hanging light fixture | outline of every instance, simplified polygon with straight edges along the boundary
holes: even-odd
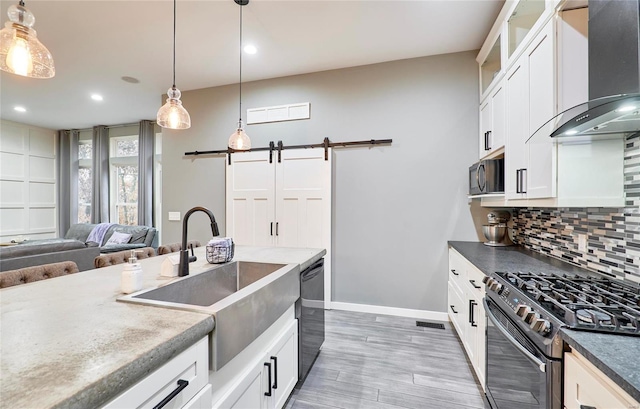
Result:
[[[251,147],[251,142],[249,137],[245,132],[242,125],[242,8],[249,3],[249,0],[234,0],[240,7],[240,45],[239,49],[240,53],[239,86],[239,116],[238,127],[229,138],[228,147],[234,150],[249,150]]]
[[[163,128],[178,129],[188,129],[191,125],[190,117],[187,111],[182,105],[182,101],[180,100],[181,94],[180,90],[175,87],[175,55],[176,33],[176,0],[174,0],[173,21],[173,83],[172,87],[168,89],[167,94],[168,97],[165,104],[160,108],[157,114],[157,124]]]
[[[24,0],[20,0],[19,5],[11,5],[8,9],[7,14],[10,21],[6,22],[4,27],[0,32],[0,69],[4,71],[27,77],[44,79],[54,77],[55,71],[53,57],[46,47],[38,40],[36,31],[32,28],[35,22],[35,17],[25,6]]]

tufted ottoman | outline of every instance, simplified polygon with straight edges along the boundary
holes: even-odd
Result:
[[[70,274],[78,273],[79,270],[75,262],[69,261],[63,261],[65,262],[54,263],[31,267],[27,267],[20,269],[0,272],[0,288],[4,288],[27,283],[38,281]]]
[[[126,250],[117,252],[102,254],[94,259],[94,264],[96,268],[106,267],[108,266],[125,263],[131,256],[131,250]],[[143,247],[145,248],[136,249],[136,257],[139,259],[145,259],[156,255],[155,249],[151,247]]]

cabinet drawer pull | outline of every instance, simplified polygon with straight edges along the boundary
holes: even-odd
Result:
[[[273,222],[271,222],[270,225],[270,235],[273,236]]]
[[[274,364],[274,378],[273,389],[277,389],[278,388],[277,384],[278,380],[278,370],[277,357],[275,356],[271,356],[270,359],[273,360]]]
[[[458,314],[458,312],[454,309],[454,305],[450,305],[450,308],[454,314]]]
[[[268,363],[264,363],[264,366],[267,367],[268,373],[268,388],[269,388],[268,392],[265,392],[264,395],[269,397],[272,396],[272,383],[271,368],[271,364],[270,362]]]
[[[598,409],[595,406],[581,405],[580,404],[580,409]]]
[[[172,392],[153,408],[154,409],[160,409],[164,407],[166,405],[176,396],[184,389],[189,385],[189,381],[180,379],[177,382],[178,385],[176,389],[172,391]]]
[[[487,138],[486,149],[484,150],[490,150],[492,149],[491,145],[491,141],[490,139],[492,131],[488,131],[487,134]]]
[[[279,234],[279,222],[276,222],[276,236],[280,235]]]
[[[459,276],[459,272],[458,274],[455,269],[451,269],[450,271],[456,276]]]
[[[481,286],[476,285],[475,280],[469,280],[469,281],[474,288],[476,289],[480,289],[483,287]]]

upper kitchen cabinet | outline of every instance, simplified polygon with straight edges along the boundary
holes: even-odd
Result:
[[[505,101],[506,97],[504,76],[508,69],[517,62],[517,58],[533,37],[553,12],[553,1],[537,0],[522,0],[518,1],[507,1],[490,32],[479,53],[477,59],[479,64],[480,102],[479,159],[501,156],[505,145],[506,127],[505,119],[506,109]]]
[[[554,196],[555,182],[554,161],[555,163],[554,142],[548,135],[544,137],[528,138],[554,116],[555,110],[554,49],[555,38],[554,21],[549,21],[542,31],[536,36],[507,74],[507,138],[505,144],[505,199],[542,198]]]
[[[480,75],[481,93],[483,94],[486,92],[493,81],[501,72],[502,68],[502,48],[501,44],[502,38],[499,33],[493,42],[493,44],[489,50],[489,51],[480,64]]]
[[[504,81],[501,79],[491,91],[489,95],[480,106],[480,127],[479,152],[479,158],[491,157],[500,152],[505,143],[505,100]]]
[[[561,1],[522,0],[506,5],[508,18],[502,20],[504,34],[507,40],[507,58],[504,77],[493,85],[480,105],[480,156],[483,157],[484,135],[488,130],[486,123],[491,119],[489,103],[493,96],[502,94],[504,110],[505,199],[482,198],[482,206],[493,207],[507,206],[511,207],[530,206],[553,207],[615,207],[624,205],[624,179],[623,158],[624,144],[620,139],[572,140],[551,138],[551,134],[558,125],[558,113],[588,100],[588,8],[562,10],[566,3]]]
[[[525,43],[536,24],[543,20],[542,17],[546,9],[547,5],[544,0],[520,0],[513,8],[507,21],[508,51],[507,57],[509,58],[514,55],[515,51],[519,49],[520,45]]]

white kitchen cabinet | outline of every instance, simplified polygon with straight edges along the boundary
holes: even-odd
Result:
[[[530,139],[530,136],[555,115],[554,49],[554,22],[550,20],[507,73],[507,139],[505,145],[505,194],[507,199],[542,198],[555,196],[555,142],[548,136],[551,132]]]
[[[490,39],[486,40],[491,42],[491,47],[481,52],[482,57],[479,57],[480,83],[480,94],[484,96],[485,94],[490,88],[492,84],[500,75],[502,71],[503,48],[502,46],[503,38],[499,31],[495,31],[490,34]]]
[[[485,293],[485,289],[482,281],[484,274],[469,262],[455,250],[450,247],[449,252],[449,278],[448,289],[449,317],[463,344],[466,353],[484,390],[485,387],[486,365],[486,317],[482,303]]]
[[[331,213],[332,153],[331,148],[326,161],[324,149],[286,149],[279,153],[274,151],[271,157],[268,151],[237,153],[231,155],[231,164],[227,166],[226,179],[226,234],[234,239],[237,245],[290,247],[301,248],[325,248],[327,253],[326,260],[331,260]],[[330,309],[331,279],[331,263],[326,263],[325,268],[325,284],[326,306]]]
[[[182,409],[211,409],[212,397],[212,388],[210,384],[207,384],[204,388],[191,399]]]
[[[640,403],[637,402],[584,357],[575,351],[564,353],[564,407],[567,409],[582,409],[586,407],[601,408],[640,408]]]
[[[566,138],[553,139],[549,136],[556,123],[552,121],[547,124],[555,115],[588,99],[588,11],[584,9],[559,11],[552,15],[545,11],[523,38],[507,64],[507,72],[504,79],[506,113],[505,170],[505,198],[482,198],[482,206],[489,207],[619,207],[624,205],[624,141],[619,139],[573,140]],[[548,2],[545,10],[557,6],[557,2]],[[542,125],[546,131],[535,134]]]
[[[298,329],[297,320],[293,319],[289,323],[269,346],[260,353],[257,359],[252,360],[246,367],[243,373],[235,379],[232,384],[218,401],[214,403],[213,408],[229,409],[281,409],[284,405],[298,380]]]
[[[259,409],[265,407],[264,403],[265,399],[263,384],[263,377],[264,363],[260,359],[241,377],[226,398],[214,404],[213,408],[246,409]]]
[[[289,327],[280,338],[271,347],[267,355],[265,360],[272,364],[271,370],[273,370],[272,377],[273,384],[272,395],[267,403],[269,409],[279,409],[283,407],[294,388],[298,380],[298,328],[296,319]]]
[[[527,68],[524,63],[520,62],[512,67],[508,72],[506,78],[506,96],[507,106],[506,121],[507,137],[505,143],[505,196],[507,200],[512,199],[520,199],[525,196],[521,192],[520,186],[522,178],[521,172],[526,168],[527,158],[527,153],[525,147],[525,142],[528,135],[528,122],[527,118],[528,108],[528,77]]]
[[[468,313],[465,337],[467,353],[481,384],[484,390],[485,384],[485,367],[486,355],[485,351],[486,321],[482,300],[485,294],[485,289],[482,280],[484,274],[472,265],[468,266],[467,273],[468,280],[465,284],[465,307],[468,308]]]
[[[465,310],[463,306],[463,302],[461,293],[456,289],[456,285],[451,281],[449,281],[448,286],[448,305],[449,303],[448,313],[450,320],[458,333],[461,333],[463,330],[463,323],[465,320],[466,315]]]
[[[480,159],[490,155],[504,147],[505,141],[505,93],[503,83],[501,80],[491,91],[489,95],[480,107],[480,114],[481,130],[479,142],[479,155]]]
[[[456,251],[449,251],[449,269],[448,292],[448,303],[449,305],[448,312],[450,320],[459,334],[463,334],[465,327],[465,322],[468,322],[468,310],[464,308],[464,287],[463,283],[466,276],[466,267],[464,259]]]
[[[211,407],[211,389],[208,383],[208,335],[189,348],[122,393],[103,407],[107,409],[134,408],[150,408],[154,407],[174,391],[185,381],[189,383],[163,407],[168,409],[185,408],[195,409]]]

